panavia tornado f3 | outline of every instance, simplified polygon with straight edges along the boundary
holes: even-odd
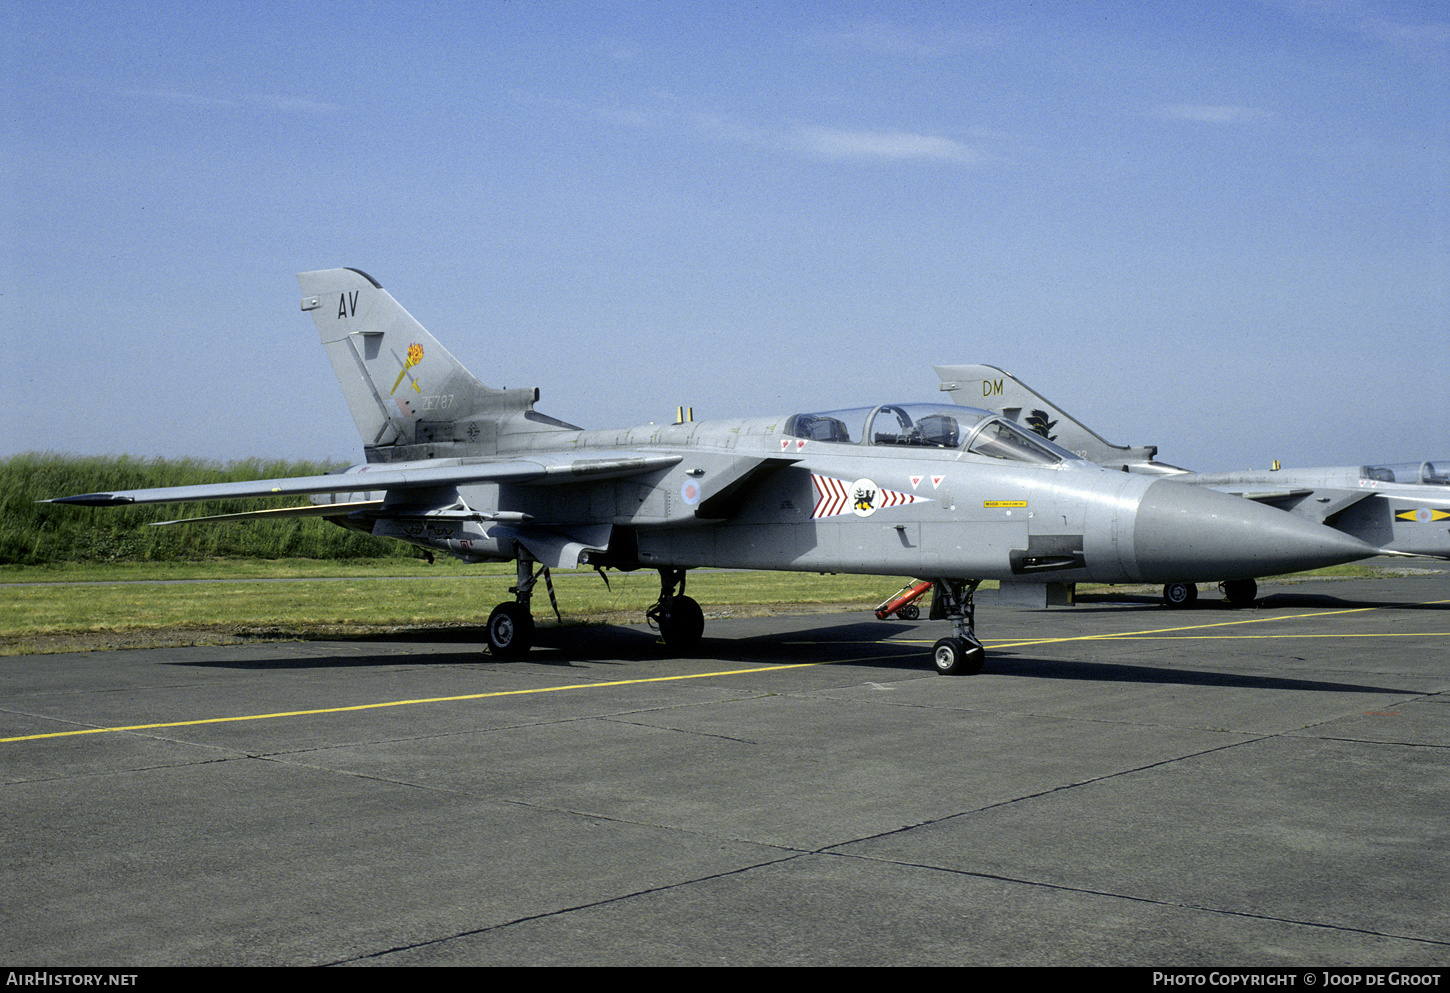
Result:
[[[1376,547],[1380,555],[1450,558],[1450,459],[1328,467],[1280,468],[1210,473],[1188,471],[1156,460],[1157,446],[1132,447],[1112,444],[1011,375],[991,365],[937,366],[942,389],[964,404],[979,404],[1088,460],[1111,469],[1152,476],[1236,496],[1326,526]],[[1164,586],[1164,601],[1171,607],[1189,606],[1197,600],[1197,587],[1189,573],[1202,576],[1202,570],[1191,569]],[[1258,590],[1253,576],[1219,577],[1226,598],[1237,606],[1254,602]]]
[[[185,502],[237,497],[309,495],[314,506],[260,512],[318,515],[350,528],[401,540],[468,561],[514,561],[518,580],[487,621],[487,642],[495,657],[527,653],[535,631],[530,598],[548,568],[657,569],[661,579],[659,599],[646,611],[667,645],[686,651],[700,641],[704,624],[701,609],[684,591],[687,571],[699,567],[920,576],[933,580],[938,611],[953,625],[930,654],[938,673],[979,672],[986,656],[975,631],[973,594],[982,581],[1143,583],[1264,576],[1345,562],[1376,554],[1376,547],[1320,523],[1206,488],[1104,469],[994,412],[946,403],[886,403],[735,419],[588,431],[536,411],[537,389],[496,389],[481,384],[370,276],[354,268],[301,273],[302,309],[312,315],[362,437],[367,461],[339,474],[68,496],[53,502],[91,505]]]

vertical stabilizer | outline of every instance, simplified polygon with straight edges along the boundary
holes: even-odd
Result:
[[[1130,447],[1112,444],[1005,371],[989,365],[955,365],[934,367],[941,381],[940,388],[961,404],[1000,411],[1003,415],[1082,457],[1105,467],[1149,474],[1175,474],[1185,471],[1155,460],[1157,446]]]
[[[573,427],[533,413],[537,389],[499,390],[481,384],[372,277],[356,269],[345,268],[301,273],[302,310],[311,313],[361,436],[370,463],[497,453],[501,438],[510,433]]]

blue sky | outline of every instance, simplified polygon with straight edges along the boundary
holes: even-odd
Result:
[[[1005,368],[1117,443],[1157,444],[1164,460],[1200,469],[1450,457],[1450,5],[1372,0],[1247,0],[1231,3],[330,3],[17,2],[1,11],[0,309],[7,359],[0,367],[11,427],[0,450],[360,460],[360,443],[308,317],[299,311],[296,271],[352,265],[373,275],[486,383],[542,388],[541,410],[592,428],[668,420],[685,403],[702,419],[940,397],[932,364],[984,362]]]

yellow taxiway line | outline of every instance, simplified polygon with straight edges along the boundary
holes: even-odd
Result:
[[[835,664],[831,662],[811,662],[633,679],[393,701],[334,707],[111,727],[88,728],[4,738],[0,738],[1,744],[94,734],[143,731],[214,724],[339,713],[435,703],[456,702],[502,697],[751,674]],[[1285,615],[1127,632],[987,643],[996,648],[1020,647],[1093,640],[1195,640],[1209,637],[1216,640],[1323,637],[1399,637],[1406,633],[1331,635],[1300,634],[1278,635],[1207,635],[1185,636],[1180,633],[1277,621],[1289,621],[1371,611],[1384,608],[1366,607],[1292,615]],[[913,640],[898,639],[879,642],[896,645],[919,643]],[[1420,632],[1417,637],[1446,637],[1444,633]],[[1443,600],[1426,602],[1423,606],[1450,603]],[[868,659],[841,660],[859,663]],[[1179,635],[1175,638],[1157,638],[1170,635]]]
[[[1083,635],[1022,641],[993,643],[997,648],[1098,640],[1146,640],[1151,636],[1175,635],[1179,633],[1278,621],[1292,621],[1373,611],[1385,608],[1376,607],[1351,608],[1302,614],[1284,615],[1154,629],[1141,631]],[[1219,638],[1334,637],[1370,637],[1391,635],[1348,634],[1343,635],[1290,634],[1286,635],[1242,635],[1181,637],[1176,640],[1196,640],[1210,637]],[[1425,606],[1450,603],[1450,600],[1424,602],[1415,606]],[[1425,632],[1418,635],[1424,637],[1437,637],[1436,633]]]
[[[795,663],[745,669],[578,684],[427,698],[390,701],[364,704],[269,713],[165,722],[125,726],[88,728],[5,738],[0,738],[0,743],[8,743],[93,734],[147,730],[338,713],[435,703],[456,702],[510,696],[610,687],[776,671],[820,665],[825,663]]]

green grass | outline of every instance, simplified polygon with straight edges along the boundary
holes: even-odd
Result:
[[[47,499],[84,493],[323,474],[342,464],[253,459],[223,464],[204,460],[141,459],[127,456],[79,457],[47,453],[27,453],[0,460],[0,565],[40,565],[73,562],[197,562],[217,557],[350,559],[419,557],[422,553],[405,543],[381,540],[313,518],[272,519],[217,525],[147,526],[156,522],[212,514],[238,513],[278,506],[276,501],[253,499],[170,505],[137,505],[99,508],[43,503]]]
[[[431,566],[408,559],[366,562],[229,562],[206,565],[126,564],[101,568],[92,566],[0,568],[0,604],[0,638],[12,643],[41,636],[102,631],[154,631],[182,628],[264,629],[302,634],[319,629],[359,630],[482,623],[515,580],[512,565],[466,565],[448,559]],[[870,608],[905,583],[897,577],[702,570],[691,573],[687,590],[707,612],[759,608],[770,610]],[[611,573],[608,588],[594,571],[553,572],[560,609],[566,620],[607,617],[640,620],[660,591],[656,572]],[[542,582],[535,590],[534,613],[542,621],[552,614]]]

